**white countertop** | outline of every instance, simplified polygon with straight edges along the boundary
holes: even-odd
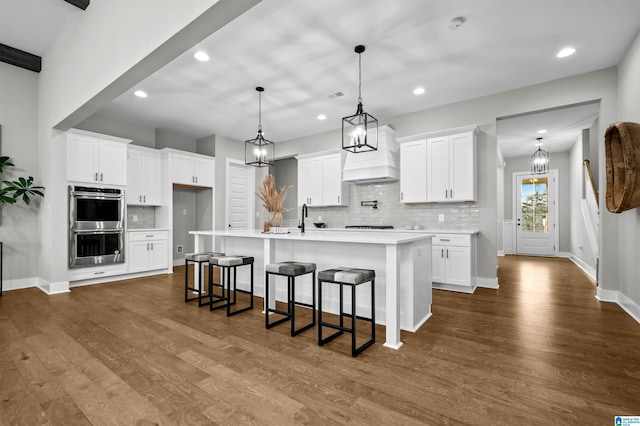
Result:
[[[333,232],[337,231],[342,232],[348,231],[349,232],[371,232],[398,233],[410,233],[443,234],[461,234],[468,235],[479,234],[479,230],[475,229],[419,229],[421,230],[393,228],[395,229],[372,229],[342,228],[317,228],[312,225],[306,228],[307,231],[328,232]]]
[[[188,231],[192,235],[247,238],[286,240],[305,241],[334,242],[394,245],[408,243],[425,239],[431,239],[434,235],[424,231],[408,233],[406,232],[361,232],[342,229],[331,232],[326,232],[326,229],[321,230],[313,229],[301,234],[297,228],[286,234],[280,234],[264,233],[258,230],[250,230],[230,231],[226,230],[200,231]]]

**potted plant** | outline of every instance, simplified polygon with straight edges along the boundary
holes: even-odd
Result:
[[[19,177],[15,180],[3,180],[0,184],[0,204],[14,204],[20,200],[26,204],[24,205],[29,205],[32,197],[44,197],[44,187],[35,185],[33,184],[34,178],[31,176],[26,177]],[[9,157],[5,156],[0,156],[0,175],[4,172],[5,167],[11,166],[15,166]]]
[[[294,185],[284,186],[277,190],[274,175],[268,174],[264,177],[262,187],[260,187],[257,194],[262,201],[264,207],[269,213],[269,222],[271,227],[281,227],[283,218],[281,213],[284,211],[288,211],[291,209],[283,208],[283,205],[287,195],[288,190]]]

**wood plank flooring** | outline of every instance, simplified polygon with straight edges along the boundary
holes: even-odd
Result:
[[[432,317],[417,333],[402,332],[403,347],[398,351],[384,348],[384,327],[377,326],[378,342],[355,359],[351,358],[348,334],[318,348],[316,328],[291,339],[287,323],[266,331],[259,297],[254,310],[228,319],[222,312],[183,303],[183,266],[172,274],[77,288],[68,294],[47,296],[37,289],[9,291],[0,300],[0,424],[106,425],[293,424],[406,425],[420,424],[435,425],[461,424],[478,425],[609,425],[616,415],[640,415],[640,325],[614,304],[597,302],[594,283],[567,259],[506,256],[499,259],[499,290],[478,289],[474,295],[434,290]]]

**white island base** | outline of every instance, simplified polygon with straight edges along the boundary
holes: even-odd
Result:
[[[254,295],[264,297],[264,265],[277,262],[294,261],[317,263],[317,271],[341,266],[375,270],[376,323],[386,325],[386,339],[384,346],[395,349],[401,348],[400,329],[415,333],[431,315],[432,290],[431,285],[431,235],[417,234],[338,232],[324,233],[320,231],[285,234],[265,234],[258,231],[190,231],[195,237],[195,251],[200,252],[210,250],[221,251],[229,254],[254,256]],[[323,309],[336,315],[339,311],[339,286],[324,286],[323,291]],[[296,278],[296,299],[311,304],[311,274]],[[359,316],[370,316],[368,283],[358,290],[356,303]],[[278,280],[276,298],[280,301],[286,300],[286,277],[273,277],[270,293],[274,292],[274,278]],[[238,289],[248,289],[250,276],[249,268],[238,268]],[[345,296],[345,312],[350,312],[350,298]],[[205,244],[206,239],[210,239],[209,244]]]

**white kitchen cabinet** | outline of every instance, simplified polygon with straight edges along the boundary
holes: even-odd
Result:
[[[74,129],[70,129],[67,134],[67,181],[78,182],[117,185],[123,186],[127,184],[127,145],[131,140]]]
[[[427,162],[426,167],[428,188],[427,193],[429,202],[456,202],[473,201],[477,200],[476,179],[476,139],[474,130],[464,132],[427,138]]]
[[[418,140],[404,143],[400,145],[400,201],[403,203],[414,203],[427,202],[427,174],[426,165],[427,143],[426,139],[420,139]]]
[[[476,254],[477,238],[475,234],[436,234],[432,240],[432,281],[435,287],[441,284],[464,287],[471,292],[476,285]]]
[[[144,205],[157,206],[161,204],[161,156],[158,150],[130,145],[128,150],[127,167],[127,184],[126,199],[128,205]]]
[[[214,158],[198,154],[193,154],[185,152],[179,153],[171,152],[172,164],[172,179],[173,183],[192,186],[209,187],[213,187],[214,181]]]
[[[168,267],[168,231],[129,231],[128,254],[128,269],[130,273],[163,269]]]
[[[309,156],[298,156],[298,205],[306,204],[313,207],[326,206],[345,206],[349,204],[349,183],[342,181],[342,173],[346,153],[333,151]]]

